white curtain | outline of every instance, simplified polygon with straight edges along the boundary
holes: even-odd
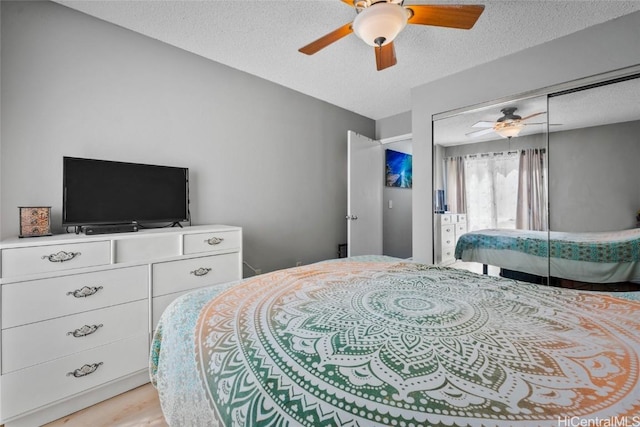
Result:
[[[519,155],[517,151],[512,152],[492,153],[466,156],[464,164],[465,176],[465,187],[466,209],[469,231],[490,228],[516,228],[516,221]]]
[[[448,211],[456,213],[466,213],[467,211],[466,205],[465,184],[465,180],[464,157],[451,157],[445,159],[445,180],[446,186],[445,190],[446,196],[446,202]]]
[[[547,199],[547,175],[546,170],[547,166],[545,149],[528,149],[521,152],[519,164],[518,197],[516,223],[516,228],[520,229],[537,230],[548,230]]]

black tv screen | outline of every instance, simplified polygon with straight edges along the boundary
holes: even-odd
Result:
[[[188,168],[122,162],[70,157],[63,157],[63,226],[76,226],[106,224],[178,222],[189,220],[189,172]]]

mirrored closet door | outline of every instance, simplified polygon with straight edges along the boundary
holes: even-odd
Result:
[[[592,290],[620,291],[640,289],[640,186],[636,177],[640,157],[640,66],[601,76],[596,76],[538,91],[538,95],[438,115],[433,118],[433,149],[434,263],[538,283]]]
[[[434,263],[486,273],[544,283],[549,275],[548,252],[548,196],[547,99],[546,95],[495,104],[452,114],[441,114],[433,120],[434,222]]]
[[[633,74],[617,79],[549,94],[549,122],[557,125],[550,127],[549,142],[550,167],[549,172],[549,220],[552,239],[550,265],[550,275],[564,286],[585,288],[584,284],[600,285],[599,289],[624,290],[633,286],[633,282],[640,281],[640,227],[640,186],[637,178],[640,161],[640,75]]]

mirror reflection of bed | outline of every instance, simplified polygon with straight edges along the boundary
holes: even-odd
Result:
[[[438,115],[434,120],[434,258],[436,264],[536,283],[583,289],[622,291],[640,289],[640,216],[640,188],[634,175],[640,160],[640,77],[628,78],[582,88],[578,86],[563,91],[557,90],[535,96]]]

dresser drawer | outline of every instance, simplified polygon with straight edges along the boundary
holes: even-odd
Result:
[[[153,280],[153,297],[167,294],[240,279],[239,266],[240,261],[238,252],[225,254],[154,264],[152,268]]]
[[[116,379],[148,368],[148,356],[149,352],[148,333],[143,333],[135,336],[69,356],[10,373],[2,376],[2,392],[1,411],[4,419],[12,418],[22,413],[97,386]],[[94,371],[83,376],[75,377],[82,374],[83,365],[88,372],[94,367]]]
[[[115,242],[115,263],[146,261],[171,257],[175,257],[180,255],[180,235],[171,235],[169,236],[159,236],[139,238],[123,239]]]
[[[442,258],[441,263],[450,263],[455,261],[455,249],[452,245],[451,247],[447,247],[442,249]]]
[[[459,223],[457,224],[456,225],[456,236],[458,237],[467,232],[467,227],[466,223]]]
[[[14,277],[38,273],[52,272],[94,266],[111,264],[111,241],[100,241],[98,242],[74,243],[59,245],[48,245],[6,249],[2,250],[2,277]]]
[[[184,254],[192,254],[215,251],[239,248],[241,247],[241,233],[238,231],[222,231],[218,232],[214,232],[193,234],[188,234],[184,235]]]
[[[458,214],[457,217],[457,222],[461,223],[465,223],[466,225],[467,218],[466,214]]]
[[[149,331],[149,305],[147,300],[138,301],[106,308],[8,329],[2,331],[2,374],[6,373],[69,355],[116,341],[120,339],[142,334]]]
[[[132,301],[148,298],[148,266],[143,266],[132,267],[37,280],[13,283],[2,286],[2,329],[87,311]]]
[[[441,231],[441,244],[443,248],[453,246],[455,243],[455,225],[451,224],[452,225],[446,225],[442,226]]]
[[[443,225],[448,224],[452,224],[450,223],[454,222],[452,214],[440,214],[441,222]]]

